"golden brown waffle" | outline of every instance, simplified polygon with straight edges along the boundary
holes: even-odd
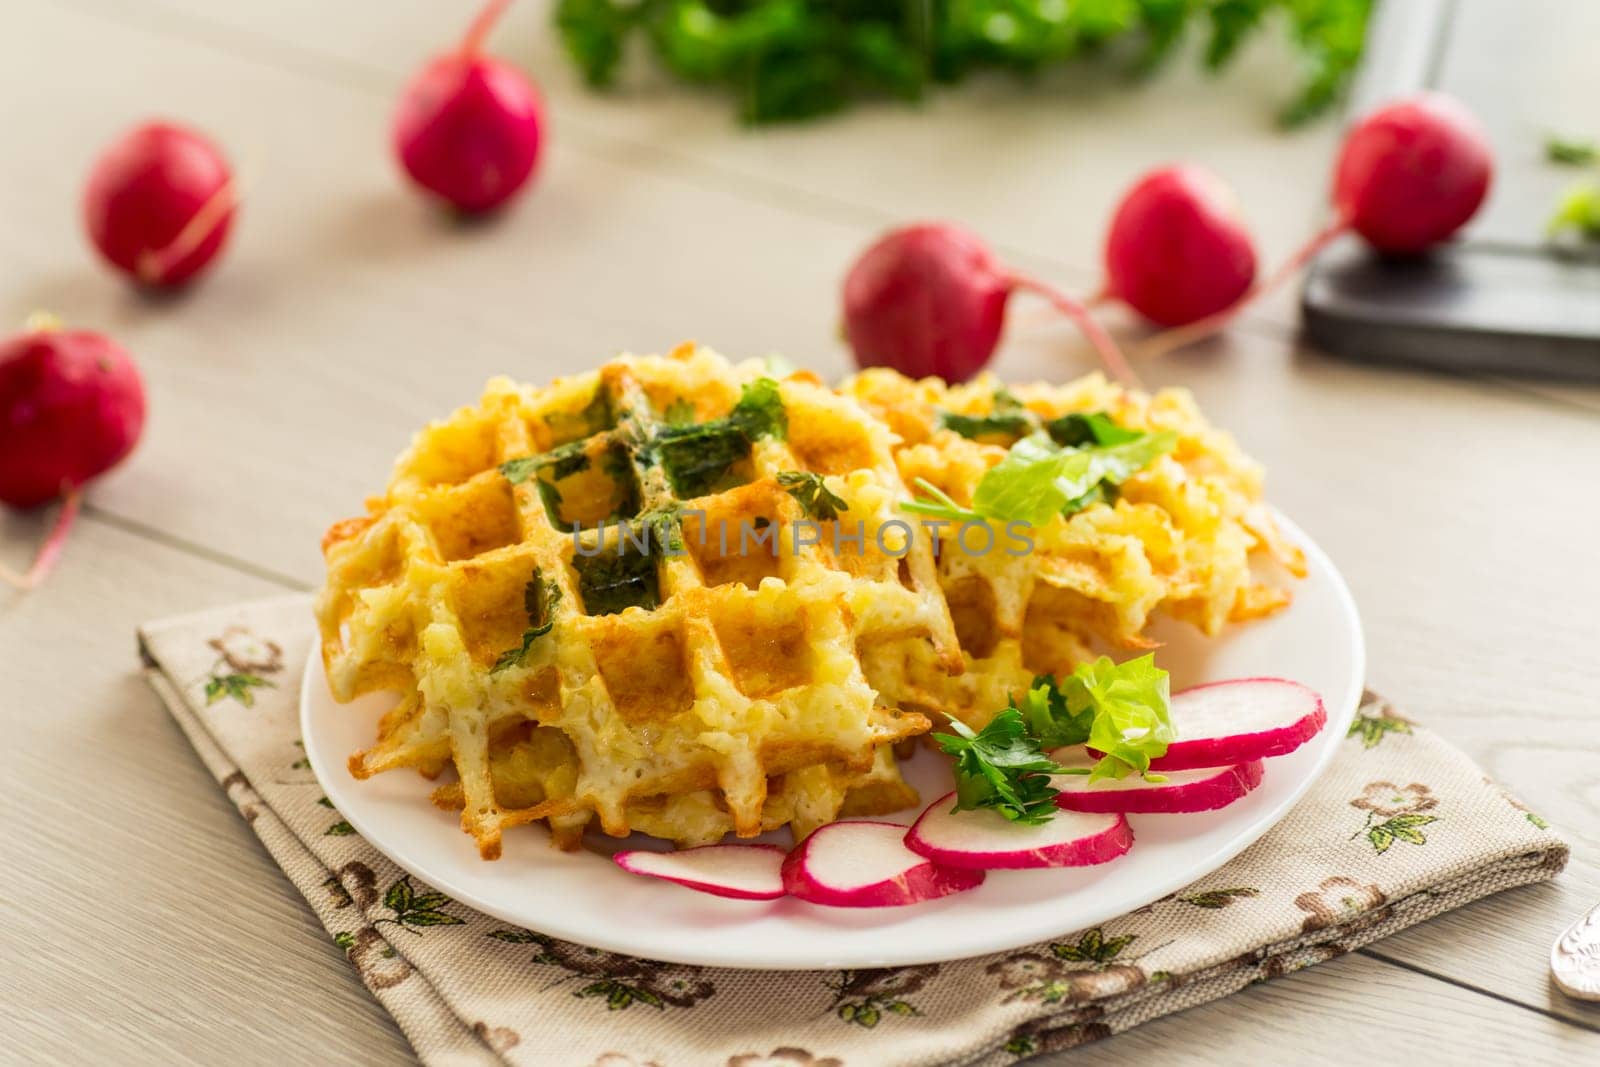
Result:
[[[980,726],[1040,673],[1063,673],[1101,649],[1150,648],[1146,627],[1157,610],[1193,624],[1210,636],[1228,622],[1261,617],[1289,604],[1287,588],[1252,576],[1252,562],[1272,562],[1296,577],[1306,573],[1302,552],[1284,539],[1261,499],[1261,468],[1244,456],[1230,436],[1209,426],[1185,390],[1166,389],[1152,396],[1122,389],[1096,374],[1062,386],[1038,384],[1007,388],[989,374],[954,388],[936,379],[914,381],[889,370],[873,368],[846,381],[840,389],[886,421],[899,438],[894,454],[907,485],[923,478],[962,505],[968,505],[980,479],[1019,438],[1071,413],[1102,413],[1129,430],[1177,432],[1177,447],[1125,481],[1113,499],[1031,529],[1032,551],[1014,556],[998,548],[982,553],[962,549],[955,525],[939,531],[938,571],[966,662],[964,672],[953,677],[914,644],[878,646],[866,660],[869,678],[884,695],[904,707],[953,715]],[[997,525],[996,545],[1014,545]],[[970,547],[983,547],[983,538],[969,535]]]
[[[667,357],[620,357],[592,373],[536,389],[493,379],[479,403],[423,430],[398,462],[385,496],[368,501],[368,515],[334,525],[323,542],[329,578],[316,606],[328,679],[338,700],[390,689],[404,698],[383,720],[376,744],[349,761],[359,778],[403,766],[434,776],[452,765],[458,777],[435,792],[439,804],[457,807],[485,857],[498,856],[505,827],[546,819],[560,844],[573,845],[594,816],[609,835],[639,830],[689,843],[792,824],[800,834],[847,811],[879,813],[915,802],[888,747],[929,728],[925,716],[885,705],[863,674],[860,658],[881,644],[915,645],[925,669],[954,669],[960,662],[926,534],[888,525],[908,495],[896,471],[888,429],[857,406],[799,375],[774,382],[755,364],[732,365],[707,350],[684,346]],[[830,493],[846,510],[814,531],[821,544],[793,544],[813,512],[827,519]],[[834,552],[833,529],[858,523],[864,536]],[[782,547],[750,550],[745,530]]]

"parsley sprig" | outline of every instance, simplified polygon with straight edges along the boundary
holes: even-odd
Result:
[[[832,521],[838,518],[839,513],[848,510],[848,503],[828,488],[821,476],[812,472],[792,471],[782,471],[777,474],[778,484],[797,501],[808,516],[822,522]]]
[[[1031,735],[1017,707],[1009,706],[994,717],[981,731],[974,731],[958,720],[950,720],[954,734],[934,734],[943,751],[954,757],[957,786],[957,810],[995,809],[1008,820],[1038,825],[1049,820],[1056,810],[1054,799],[1059,791],[1051,785],[1049,776],[1066,770],[1043,753],[1037,738]]]
[[[536,640],[551,630],[554,624],[553,611],[561,596],[560,587],[554,582],[543,578],[537,567],[524,588],[524,607],[529,620],[518,647],[506,650],[497,659],[490,671],[491,676],[514,666],[520,665]]]
[[[1169,681],[1167,672],[1155,666],[1153,654],[1118,664],[1105,657],[1079,667],[1059,682],[1050,674],[1036,677],[1019,705],[1014,700],[978,732],[953,719],[950,734],[933,735],[943,751],[955,758],[957,810],[993,809],[1009,820],[1036,826],[1053,817],[1057,790],[1051,782],[1053,774],[1087,773],[1092,781],[1135,773],[1149,775],[1150,760],[1164,753],[1174,737],[1168,711]],[[1092,768],[1068,768],[1057,763],[1048,754],[1058,748],[1087,744],[1104,754]]]

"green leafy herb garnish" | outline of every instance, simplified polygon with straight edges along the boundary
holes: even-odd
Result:
[[[787,418],[777,381],[769,378],[760,378],[743,386],[740,400],[726,417],[694,425],[666,425],[659,430],[652,444],[640,449],[640,459],[648,463],[659,457],[677,494],[683,498],[697,497],[729,486],[737,464],[748,456],[756,438],[767,436],[783,439],[787,431]]]
[[[720,88],[737,100],[741,117],[748,122],[794,121],[838,111],[863,98],[920,99],[932,85],[954,83],[983,70],[1005,70],[1029,80],[1054,64],[1118,61],[1134,73],[1149,73],[1173,55],[1192,29],[1205,33],[1204,63],[1213,70],[1227,64],[1246,40],[1268,26],[1279,26],[1301,55],[1303,72],[1295,95],[1279,114],[1290,125],[1323,112],[1339,99],[1361,56],[1372,0],[1100,0],[1053,4],[1007,0],[907,3],[902,0],[852,0],[848,3],[807,3],[800,0],[559,0],[553,17],[567,52],[591,87],[614,84],[630,38],[644,37],[660,65],[683,82]]]
[[[1548,237],[1556,237],[1569,231],[1575,232],[1579,237],[1589,240],[1600,239],[1600,183],[1585,181],[1569,187],[1562,195],[1556,211],[1547,223],[1546,232]]]
[[[652,610],[660,605],[660,590],[654,553],[627,550],[620,544],[593,556],[575,555],[572,562],[579,575],[579,591],[585,611],[591,615],[616,614],[631,606]]]
[[[590,460],[584,441],[574,441],[539,455],[513,458],[500,464],[497,469],[513,485],[520,485],[541,470],[548,470],[549,481],[559,481],[589,468]]]
[[[1132,772],[1148,773],[1151,759],[1163,754],[1176,736],[1169,715],[1169,673],[1155,665],[1153,653],[1118,664],[1106,657],[1079,667],[1059,685],[1066,708],[1092,708],[1092,722],[1086,743],[1104,755],[1091,771],[1090,780],[1121,778]]]
[[[1046,823],[1056,810],[1054,799],[1058,792],[1050,783],[1049,775],[1064,770],[1041,751],[1038,740],[1030,735],[1019,710],[1011,706],[1000,712],[979,732],[956,720],[949,722],[954,734],[933,734],[943,751],[954,757],[957,783],[957,810],[995,809],[1007,819],[1028,824]]]
[[[664,440],[659,445],[659,455],[675,491],[681,498],[690,499],[731,486],[736,466],[750,455],[751,443],[742,432],[723,423],[710,423],[691,428],[696,432]]]
[[[954,734],[934,734],[943,751],[956,758],[957,810],[994,809],[1009,820],[1035,824],[1047,821],[1055,810],[1056,789],[1049,780],[1053,774],[1087,773],[1092,781],[1138,773],[1148,775],[1150,760],[1165,753],[1174,736],[1169,714],[1169,675],[1148,655],[1119,665],[1106,657],[1080,666],[1058,683],[1051,675],[1038,675],[1018,706],[1014,701],[996,715],[982,731],[974,731],[957,720],[950,721]],[[1087,744],[1104,754],[1089,770],[1060,767],[1048,754],[1057,748]]]
[[[1028,433],[1033,428],[1034,422],[1026,412],[1008,411],[996,411],[987,415],[967,415],[949,412],[940,413],[940,426],[969,439],[976,439],[987,436],[1020,436]]]
[[[1088,742],[1094,718],[1094,706],[1091,702],[1079,701],[1074,707],[1051,675],[1042,675],[1035,678],[1023,701],[1020,710],[1030,734],[1037,739],[1042,750],[1047,751]]]
[[[653,550],[661,550],[671,554],[681,553],[683,549],[682,528],[683,503],[674,502],[639,515],[630,521],[629,525],[648,531],[649,545]]]
[[[498,470],[512,485],[519,485],[531,477],[538,468],[542,461],[541,457],[535,456],[524,456],[505,461],[499,465]]]
[[[561,595],[560,587],[553,581],[543,579],[539,570],[535,568],[533,575],[525,585],[524,594],[524,604],[529,623],[523,634],[519,647],[507,650],[499,656],[490,671],[491,676],[516,665],[520,665],[536,639],[549,632],[553,627],[553,609]]]
[[[824,522],[837,519],[839,512],[848,510],[847,502],[828,488],[821,476],[811,472],[785,471],[777,475],[777,482],[798,502],[809,517]]]
[[[547,454],[544,458],[549,470],[549,478],[553,481],[560,481],[590,468],[590,457],[584,446],[586,442],[578,441],[558,448]],[[608,473],[615,473],[614,462],[608,469]],[[623,457],[624,465],[627,460]]]
[[[743,386],[740,399],[728,417],[731,424],[745,433],[752,441],[759,437],[769,436],[781,440],[787,435],[787,419],[778,381],[763,376]]]
[[[695,412],[694,406],[688,399],[679,397],[672,402],[665,411],[663,416],[665,423],[669,426],[677,427],[690,425],[694,422]]]
[[[613,413],[608,392],[602,387],[598,387],[586,406],[577,412],[558,411],[549,413],[545,416],[545,421],[558,443],[589,436],[608,429],[613,420]]]
[[[1116,444],[1063,448],[1044,433],[1035,433],[1016,442],[1000,462],[987,471],[977,485],[970,508],[963,508],[925,480],[918,479],[917,487],[932,498],[903,505],[905,511],[953,521],[1021,521],[1037,526],[1060,514],[1072,514],[1103,498],[1107,487],[1115,487],[1158,457],[1176,447],[1178,437],[1174,431],[1140,434]]]
[[[1142,436],[1142,432],[1120,426],[1103,412],[1090,413],[1072,413],[1049,421],[1045,426],[1046,431],[1055,443],[1064,447],[1078,447],[1086,445],[1099,445],[1106,446],[1120,444],[1135,440]]]
[[[992,396],[992,411],[986,415],[970,415],[948,412],[940,413],[940,426],[970,439],[992,436],[1018,437],[1028,434],[1037,426],[1037,420],[1013,393],[1003,387],[996,390]]]
[[[1591,139],[1570,138],[1552,134],[1546,139],[1545,148],[1546,158],[1552,162],[1569,165],[1585,165],[1600,161],[1600,147]]]
[[[614,439],[600,452],[596,452],[591,441],[573,441],[537,456],[515,458],[500,464],[498,469],[512,485],[519,485],[533,478],[547,514],[557,527],[564,530],[582,528],[596,522],[631,515],[638,507],[639,487],[625,446]],[[603,515],[594,513],[593,507],[587,509],[590,513],[577,516],[569,520],[564,513],[564,495],[557,484],[593,467],[596,454],[602,471],[611,484],[607,512]],[[588,493],[580,490],[578,497],[582,499],[592,496],[594,491],[590,486]]]

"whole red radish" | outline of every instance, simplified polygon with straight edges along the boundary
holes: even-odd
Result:
[[[1485,131],[1473,115],[1456,100],[1438,93],[1425,93],[1377,109],[1354,126],[1344,141],[1335,172],[1334,201],[1339,218],[1377,250],[1392,254],[1416,254],[1448,239],[1474,215],[1487,195],[1493,172],[1493,156]]]
[[[0,343],[0,501],[15,508],[31,508],[64,496],[63,511],[27,575],[20,577],[0,568],[0,577],[26,588],[42,581],[57,559],[77,511],[81,486],[116,465],[132,450],[141,433],[145,416],[145,396],[139,373],[125,349],[96,332],[47,328],[31,329]]]
[[[1476,214],[1488,192],[1494,168],[1493,151],[1483,127],[1463,105],[1442,93],[1424,92],[1383,106],[1362,117],[1346,134],[1334,172],[1333,192],[1334,218],[1264,282],[1258,284],[1228,308],[1158,336],[1144,348],[1149,355],[1167,352],[1215,334],[1227,325],[1247,304],[1283,284],[1332,241],[1348,232],[1356,232],[1377,251],[1391,255],[1417,255],[1449,239]]]
[[[213,143],[198,132],[170,122],[147,122],[126,133],[103,152],[92,168],[83,200],[86,226],[92,242],[107,261],[145,286],[163,287],[181,286],[207,267],[220,252],[228,236],[236,206],[234,181],[228,162]]]
[[[1129,384],[1136,381],[1116,345],[1082,305],[1042,283],[1005,268],[976,234],[950,223],[921,223],[891,231],[869,247],[850,269],[843,285],[844,331],[860,367],[887,366],[912,377],[937,376],[954,383],[972,377],[989,362],[1000,339],[1009,295],[1021,289],[1036,291],[1080,326],[1114,376]]]
[[[1106,297],[1123,300],[1149,321],[1168,327],[1193,322],[1229,307],[1248,291],[1256,272],[1256,250],[1231,191],[1217,175],[1198,166],[1179,164],[1156,168],[1140,178],[1119,203],[1105,242]]]
[[[534,172],[540,154],[544,123],[542,102],[536,88],[516,69],[481,52],[482,42],[510,0],[491,0],[474,22],[460,47],[431,61],[405,89],[393,127],[393,145],[402,166],[416,184],[464,213],[484,213],[499,207],[519,191]]]

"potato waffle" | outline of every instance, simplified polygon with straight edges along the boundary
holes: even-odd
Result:
[[[331,692],[342,701],[383,689],[404,695],[381,723],[377,743],[349,760],[358,778],[404,766],[435,776],[452,764],[458,779],[436,789],[436,802],[457,807],[485,858],[498,856],[505,828],[545,819],[560,845],[573,846],[594,817],[608,835],[640,830],[688,844],[790,824],[801,834],[844,813],[879,813],[916,802],[889,747],[929,728],[926,716],[884,704],[865,676],[860,659],[879,644],[916,645],[924,670],[955,669],[961,662],[925,532],[885,525],[908,497],[891,454],[891,434],[856,405],[799,374],[774,382],[754,363],[733,366],[711,352],[685,345],[667,357],[618,357],[595,372],[536,389],[495,378],[477,404],[423,430],[397,464],[385,495],[368,501],[367,515],[334,525],[323,540],[329,578],[316,607]],[[832,532],[847,521],[864,535],[836,552]],[[845,510],[829,520],[829,499]]]
[[[1252,577],[1252,561],[1274,561],[1294,576],[1305,575],[1304,555],[1284,539],[1261,499],[1262,473],[1228,435],[1208,425],[1185,390],[1167,389],[1152,396],[1119,388],[1096,374],[1063,386],[1036,384],[1006,388],[989,374],[953,388],[936,379],[914,381],[889,370],[872,368],[845,382],[840,389],[884,420],[897,435],[896,460],[908,486],[923,478],[963,506],[970,504],[979,481],[1018,439],[1070,414],[1104,413],[1122,428],[1177,432],[1177,447],[1125,480],[1112,499],[1030,529],[1032,549],[1024,554],[963,549],[954,524],[939,531],[938,571],[966,662],[964,671],[953,677],[913,644],[878,647],[867,660],[869,678],[885,696],[909,709],[951,714],[979,727],[1039,673],[1063,673],[1101,649],[1151,648],[1146,625],[1158,610],[1214,635],[1228,622],[1263,617],[1289,604],[1288,589]]]

